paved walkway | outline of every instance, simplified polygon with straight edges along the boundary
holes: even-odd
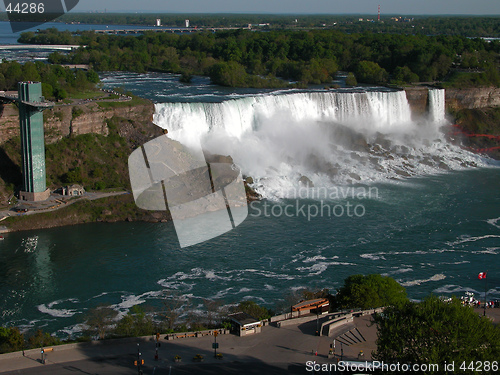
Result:
[[[272,326],[263,327],[262,333],[243,337],[232,335],[220,335],[216,338],[219,345],[218,353],[223,353],[223,360],[215,359],[212,346],[214,336],[170,340],[160,339],[159,360],[155,361],[155,343],[152,337],[135,338],[112,340],[81,345],[75,344],[54,347],[54,351],[46,353],[46,365],[40,363],[40,350],[28,350],[24,358],[20,352],[0,355],[0,374],[61,374],[65,375],[84,374],[138,374],[138,370],[132,363],[137,359],[138,345],[145,363],[142,373],[159,375],[196,374],[218,375],[233,374],[268,374],[272,375],[299,374],[310,374],[306,369],[307,361],[316,361],[320,363],[334,363],[342,355],[342,360],[363,361],[371,361],[371,351],[376,350],[376,326],[371,324],[371,315],[354,318],[352,322],[335,329],[330,337],[315,336],[316,320],[301,324],[286,326],[279,328]],[[500,309],[487,309],[487,315],[496,323],[500,322]],[[193,357],[197,354],[204,355],[204,363],[193,363]],[[335,337],[335,356],[329,358],[329,351]],[[177,363],[172,359],[177,355],[181,356],[183,362]],[[476,311],[482,315],[482,309]],[[363,356],[359,356],[362,350]]]
[[[323,363],[335,361],[327,357],[333,337],[315,336],[316,320],[306,323],[278,328],[271,326],[263,327],[262,333],[241,337],[234,335],[220,335],[216,338],[219,345],[218,353],[223,353],[223,360],[215,359],[212,347],[215,337],[186,338],[167,341],[162,338],[159,350],[159,361],[154,360],[155,344],[152,338],[141,338],[118,340],[81,346],[73,345],[54,347],[54,351],[47,354],[46,365],[40,363],[40,350],[30,350],[24,358],[21,353],[9,354],[0,356],[0,373],[13,374],[138,374],[137,368],[132,365],[137,356],[137,343],[139,343],[142,357],[145,361],[144,374],[232,374],[237,373],[254,374],[293,374],[306,373],[306,361],[317,361]],[[344,349],[344,360],[353,353],[357,356],[361,347]],[[194,363],[192,359],[197,354],[203,354],[205,363]],[[182,363],[173,362],[174,355],[181,355]],[[366,320],[360,320],[362,326]],[[366,344],[363,348],[369,350]]]
[[[79,201],[82,199],[94,200],[117,195],[130,194],[126,191],[120,191],[118,192],[111,192],[107,193],[95,192],[86,192],[81,198],[77,198],[59,195],[60,194],[51,194],[48,200],[36,202],[21,201],[13,208],[6,210],[0,211],[0,222],[6,218],[12,216],[29,215],[46,212],[54,211],[65,207]],[[17,208],[28,210],[25,212],[17,212],[13,210]]]

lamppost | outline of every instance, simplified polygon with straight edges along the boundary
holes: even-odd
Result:
[[[316,310],[317,318],[316,322],[317,324],[316,335],[319,336],[319,310],[318,312],[319,307],[317,307]]]
[[[155,351],[155,360],[158,361],[159,357],[158,353],[158,349],[159,343],[160,333],[156,333]]]
[[[216,340],[217,338],[218,332],[216,329],[214,332],[214,341],[213,345],[214,351],[214,358],[217,358],[217,351],[218,345]]]
[[[141,344],[137,343],[137,351],[138,349],[137,359],[138,375],[143,375],[143,372],[141,368],[142,364],[144,364],[144,361],[142,360],[141,359],[140,345]]]

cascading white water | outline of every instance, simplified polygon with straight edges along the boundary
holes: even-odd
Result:
[[[445,122],[445,89],[431,89],[428,91],[429,95],[429,112],[432,121],[439,123]]]
[[[226,134],[240,139],[247,131],[258,130],[263,121],[270,118],[283,116],[293,121],[331,121],[361,125],[372,130],[385,129],[411,122],[411,113],[404,91],[390,92],[375,92],[347,93],[331,92],[257,96],[225,101],[221,103],[168,103],[156,105],[156,112],[153,120],[155,124],[168,130],[171,137],[185,144],[189,144],[210,132],[223,130]]]
[[[219,103],[167,103],[157,104],[153,122],[167,130],[170,137],[188,146],[196,147],[202,144],[203,148],[214,154],[231,155],[245,174],[253,177],[257,191],[267,197],[283,197],[300,184],[301,177],[305,176],[316,186],[366,182],[394,179],[458,168],[481,163],[480,158],[448,143],[439,131],[445,114],[437,116],[440,110],[435,109],[437,121],[412,122],[410,108],[404,91],[368,91],[364,92],[315,92],[257,96],[230,100]],[[443,93],[436,89],[436,99],[431,103],[440,103]]]

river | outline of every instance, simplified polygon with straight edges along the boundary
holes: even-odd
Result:
[[[127,222],[111,224],[99,223],[8,234],[0,244],[0,325],[13,324],[26,328],[42,327],[63,337],[80,333],[82,319],[87,309],[105,302],[123,314],[136,303],[160,306],[162,297],[174,293],[191,300],[193,310],[202,313],[204,297],[230,304],[249,299],[273,308],[289,293],[300,288],[339,288],[347,276],[357,273],[379,273],[391,276],[406,287],[410,298],[421,299],[431,293],[444,296],[461,295],[466,291],[484,294],[484,280],[478,280],[478,272],[488,271],[488,297],[500,299],[500,196],[500,170],[497,162],[478,156],[448,142],[440,127],[447,123],[443,112],[442,93],[435,92],[430,116],[420,121],[412,120],[404,93],[378,89],[287,91],[240,89],[225,89],[213,86],[204,78],[196,78],[191,85],[180,84],[176,76],[161,74],[110,73],[102,77],[106,87],[122,87],[156,101],[155,123],[168,129],[171,137],[185,143],[201,140],[208,149],[231,155],[244,172],[254,178],[254,186],[266,199],[250,205],[247,219],[233,230],[211,240],[185,248],[180,248],[173,223]],[[297,181],[305,175],[315,187],[304,189]]]

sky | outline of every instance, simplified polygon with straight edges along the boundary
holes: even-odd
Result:
[[[122,12],[126,11],[167,13],[171,12],[182,13],[276,13],[319,14],[323,13],[330,14],[376,14],[378,5],[381,4],[381,14],[424,15],[443,14],[500,15],[500,0],[181,0],[145,0],[141,1],[131,0],[80,0],[78,5],[71,12],[103,11],[112,12]]]

